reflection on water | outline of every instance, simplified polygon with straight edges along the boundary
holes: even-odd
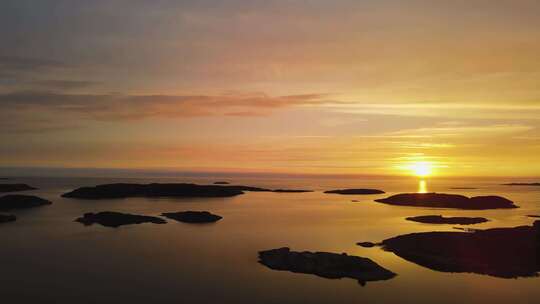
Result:
[[[419,182],[418,189],[418,193],[426,193],[428,192],[427,188],[427,184],[425,180],[420,180]]]

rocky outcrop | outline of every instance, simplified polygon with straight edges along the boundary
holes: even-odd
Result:
[[[369,281],[387,280],[393,278],[396,274],[380,266],[370,259],[356,256],[350,256],[344,253],[340,254],[325,252],[295,252],[286,247],[282,248],[263,251],[259,251],[259,263],[275,270],[281,270],[316,275],[321,277],[333,279],[348,278],[356,279],[362,285]]]
[[[505,184],[502,185],[511,186],[540,186],[540,183],[507,183]]]
[[[411,221],[422,223],[433,224],[450,224],[465,225],[469,225],[483,223],[488,221],[488,219],[481,217],[444,217],[440,215],[424,215],[426,216],[407,217],[406,220]]]
[[[513,202],[505,198],[498,196],[478,196],[469,198],[464,195],[436,193],[406,193],[391,196],[387,198],[374,200],[377,202],[383,203],[391,205],[438,208],[449,208],[475,210],[498,209],[519,208]]]
[[[7,195],[0,197],[0,210],[23,209],[36,207],[53,204],[49,201],[36,196],[26,195],[17,195],[11,194],[13,195]]]
[[[111,227],[116,228],[123,225],[138,224],[146,223],[161,224],[165,224],[166,221],[158,217],[130,214],[115,212],[99,212],[97,213],[87,213],[82,216],[84,217],[77,218],[75,221],[83,224],[87,226],[89,225],[96,224],[96,223],[107,227]]]
[[[382,242],[382,248],[410,261],[433,270],[448,272],[463,272],[483,274],[505,278],[527,277],[536,276],[540,268],[540,221],[536,221],[533,226],[523,226],[512,228],[499,228],[484,230],[477,230],[470,232],[431,232],[407,234],[388,239]]]
[[[32,190],[34,190],[37,189],[26,184],[0,184],[0,192],[14,192]]]
[[[352,195],[363,195],[380,194],[384,194],[385,192],[381,190],[375,189],[341,189],[337,190],[332,190],[326,191],[323,193],[331,194]]]
[[[182,211],[184,212],[167,213],[163,213],[162,216],[171,219],[182,222],[189,223],[211,223],[216,222],[222,219],[222,217],[211,213],[206,211]]]

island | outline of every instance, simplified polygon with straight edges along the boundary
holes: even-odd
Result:
[[[365,248],[371,248],[376,246],[377,244],[370,242],[358,242],[357,245]]]
[[[322,277],[332,279],[348,278],[355,279],[362,285],[369,281],[389,280],[397,275],[367,258],[355,256],[350,256],[345,253],[340,254],[325,252],[295,252],[284,246],[283,248],[261,251],[259,253],[259,263],[260,263],[274,270],[289,271],[297,273],[311,274]]]
[[[26,184],[0,184],[0,192],[14,192],[32,190],[34,190],[37,189]]]
[[[498,228],[483,230],[474,230],[467,232],[429,232],[406,234],[382,241],[382,248],[416,264],[438,271],[449,272],[461,272],[482,274],[504,278],[530,277],[537,276],[540,269],[540,221],[536,221],[532,226],[522,226],[511,228]]]
[[[131,214],[105,211],[106,212],[90,213],[85,213],[82,218],[81,216],[74,221],[84,224],[86,226],[88,226],[96,223],[106,227],[116,228],[123,225],[139,224],[146,223],[161,224],[165,224],[166,221],[158,217]]]
[[[0,223],[4,223],[16,221],[16,217],[13,215],[8,215],[0,214]]]
[[[365,195],[380,194],[384,194],[385,192],[381,190],[375,189],[340,189],[336,190],[329,190],[324,192],[324,193],[331,194],[352,195]]]
[[[472,210],[501,209],[519,208],[513,202],[505,198],[498,196],[478,196],[470,198],[462,195],[437,193],[405,193],[391,196],[387,198],[374,200],[377,202],[399,206],[427,207],[434,208],[448,208]]]
[[[540,215],[527,215],[527,217],[536,218],[540,218]]]
[[[188,197],[192,198],[201,197],[231,197],[243,194],[246,192],[307,192],[310,190],[305,190],[283,189],[273,190],[265,188],[235,185],[201,185],[185,183],[156,183],[146,184],[124,183],[116,183],[114,184],[106,184],[89,187],[82,187],[62,195],[62,197],[71,198],[95,200],[104,199],[114,199],[136,197]]]
[[[540,186],[540,183],[505,183],[507,184],[503,184],[501,185],[510,186]]]
[[[426,215],[424,216],[407,217],[406,220],[411,221],[422,223],[433,224],[450,224],[465,225],[469,225],[483,223],[488,221],[488,219],[481,217],[444,217],[440,215]]]
[[[0,210],[23,209],[36,207],[53,204],[49,201],[36,196],[26,195],[18,195],[10,194],[12,195],[7,195],[0,197]]]
[[[243,191],[236,187],[188,184],[182,183],[158,184],[160,183],[144,184],[116,183],[118,184],[109,184],[99,185],[92,187],[82,187],[62,195],[63,197],[85,199],[107,199],[137,197],[231,197],[243,194]]]
[[[182,211],[184,212],[167,213],[163,213],[162,216],[171,219],[181,222],[188,223],[213,223],[218,221],[222,219],[222,217],[218,215],[213,214],[207,211]]]
[[[218,181],[213,183],[215,185],[227,185],[231,183],[224,181]]]

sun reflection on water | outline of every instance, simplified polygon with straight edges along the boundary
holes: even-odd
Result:
[[[418,193],[426,193],[428,192],[427,187],[427,182],[424,180],[420,180],[419,182],[418,189]]]

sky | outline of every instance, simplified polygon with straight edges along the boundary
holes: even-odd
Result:
[[[0,167],[113,168],[156,168],[203,172],[257,172],[319,174],[408,175],[428,166],[430,174],[444,176],[540,176],[540,2],[530,0],[409,1],[395,0],[281,0],[179,1],[151,0],[38,1],[5,0],[0,3]]]

